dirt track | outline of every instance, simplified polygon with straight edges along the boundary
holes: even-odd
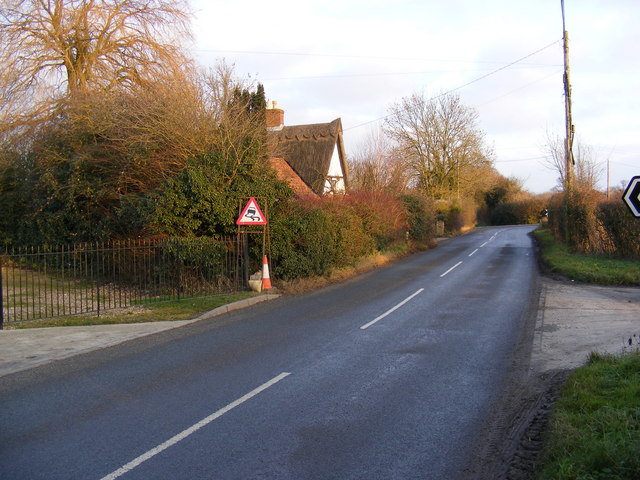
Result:
[[[506,392],[493,406],[493,415],[479,435],[474,460],[466,471],[465,480],[531,480],[543,446],[543,439],[552,407],[565,380],[574,369],[584,364],[592,352],[619,354],[640,349],[640,288],[604,287],[543,278],[540,285],[540,297],[537,314],[529,319],[527,327],[522,333],[513,362],[511,375],[507,381]]]

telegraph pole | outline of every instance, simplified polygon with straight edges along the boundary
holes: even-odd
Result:
[[[565,239],[568,244],[570,239],[569,224],[569,216],[571,209],[571,202],[573,186],[573,179],[574,175],[573,168],[575,162],[572,150],[575,129],[572,122],[571,86],[570,81],[569,54],[569,45],[568,34],[565,23],[565,17],[564,0],[561,1],[563,32],[564,70],[564,74],[563,79],[564,83],[565,103],[565,127],[566,131],[565,144]]]
[[[564,81],[565,103],[565,127],[566,131],[565,144],[566,185],[570,191],[573,181],[573,166],[575,163],[572,150],[573,144],[573,140],[575,129],[572,123],[572,113],[571,90],[570,77],[569,54],[569,44],[568,33],[565,26],[565,19],[564,0],[561,0],[563,31],[564,68]]]

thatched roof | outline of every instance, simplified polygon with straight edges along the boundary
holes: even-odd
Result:
[[[329,123],[292,126],[284,126],[280,130],[268,132],[273,157],[283,158],[307,185],[316,193],[320,195],[324,193],[325,183],[327,179],[333,153],[337,148],[345,184],[347,186],[347,169],[342,134],[341,120],[339,118]]]

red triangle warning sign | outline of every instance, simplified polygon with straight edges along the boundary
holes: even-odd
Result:
[[[255,198],[251,197],[246,205],[242,211],[236,222],[237,225],[264,225],[268,223],[266,218],[260,209]]]

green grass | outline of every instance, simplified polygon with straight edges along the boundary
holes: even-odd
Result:
[[[540,228],[533,232],[540,248],[541,258],[545,268],[550,272],[562,275],[581,282],[594,283],[606,285],[640,285],[640,262],[636,261],[624,260],[573,253],[564,245],[554,239],[548,229]]]
[[[241,292],[239,293],[213,296],[192,298],[162,302],[151,302],[124,309],[108,310],[100,313],[100,317],[96,314],[76,315],[24,322],[11,323],[11,327],[15,329],[67,326],[94,325],[164,321],[191,319],[220,306],[248,298],[257,295],[251,292]]]
[[[575,371],[565,384],[560,398],[554,406],[547,440],[537,480],[640,480],[640,351],[623,356],[604,356],[593,353],[587,365]]]

